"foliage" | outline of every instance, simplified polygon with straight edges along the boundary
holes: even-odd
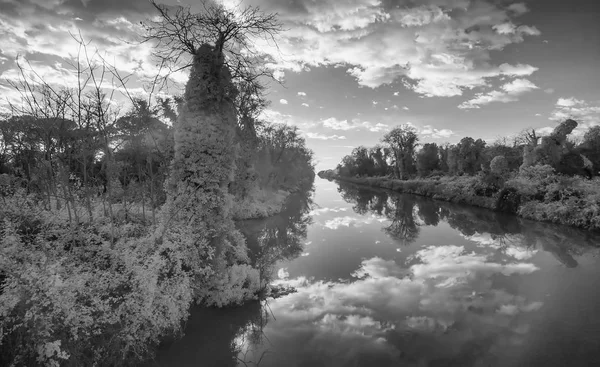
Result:
[[[147,226],[131,223],[123,224],[116,228],[118,240],[115,246],[111,246],[111,227],[108,220],[99,220],[74,228],[65,221],[68,215],[65,208],[58,212],[45,211],[31,195],[27,196],[21,191],[11,197],[6,197],[0,213],[2,238],[0,264],[6,276],[0,299],[2,353],[0,359],[2,365],[18,364],[31,365],[41,364],[70,366],[93,365],[102,360],[106,364],[126,364],[132,359],[149,356],[161,337],[180,333],[181,320],[187,318],[187,310],[191,300],[191,287],[189,274],[183,270],[194,258],[185,239],[189,234],[186,228],[180,228],[158,246]],[[100,203],[95,203],[95,211],[101,211]]]
[[[420,177],[424,177],[428,175],[432,172],[440,168],[440,161],[439,152],[437,144],[433,143],[428,143],[423,145],[422,149],[418,152],[416,160],[417,171]]]
[[[246,45],[246,32],[271,34],[279,29],[274,15],[251,8],[238,23],[233,12],[214,12],[210,14],[221,22],[206,29],[206,39],[188,49],[172,50],[190,53],[193,65],[183,97],[132,99],[130,109],[123,109],[103,91],[100,76],[110,72],[122,84],[114,87],[127,88],[114,67],[88,65],[74,71],[83,82],[79,90],[56,89],[40,80],[30,81],[24,71],[22,84],[14,86],[28,103],[0,122],[0,288],[0,365],[132,365],[152,355],[153,349],[164,337],[179,335],[192,301],[218,307],[256,299],[264,287],[260,266],[251,265],[244,236],[234,227],[234,202],[240,203],[237,214],[244,217],[269,215],[283,209],[285,199],[292,191],[310,191],[314,178],[313,155],[296,129],[281,125],[270,125],[256,119],[265,104],[261,85],[254,79],[261,75],[261,64],[234,53],[239,45]],[[165,32],[149,34],[160,38],[162,48],[168,55],[169,36],[181,41],[180,34]],[[168,31],[169,10],[156,5],[162,17],[154,30]]]
[[[392,153],[392,159],[395,170],[394,169],[395,178],[404,179],[408,177],[408,174],[412,173],[414,169],[414,157],[413,157],[418,140],[416,129],[408,125],[400,125],[384,135],[381,141],[389,148]]]
[[[509,169],[507,160],[504,156],[500,155],[495,157],[494,157],[490,163],[490,170],[493,174],[500,175],[504,175],[508,173]]]

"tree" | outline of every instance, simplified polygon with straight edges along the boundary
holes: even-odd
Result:
[[[188,7],[176,7],[172,13],[169,7],[152,2],[160,15],[159,20],[146,23],[145,41],[153,41],[156,45],[155,55],[171,72],[176,65],[179,69],[191,67],[189,79],[185,87],[184,100],[174,132],[175,152],[163,222],[158,235],[159,242],[170,229],[172,222],[183,224],[191,229],[200,257],[212,257],[213,277],[206,277],[204,273],[196,273],[196,295],[222,305],[222,295],[231,293],[243,296],[249,294],[248,284],[255,284],[256,272],[246,272],[246,277],[228,274],[241,270],[239,263],[247,262],[246,247],[242,236],[235,228],[231,215],[232,200],[229,187],[235,175],[235,162],[238,157],[239,146],[236,142],[236,136],[239,125],[236,103],[239,93],[236,83],[255,83],[264,70],[252,50],[252,36],[273,37],[281,28],[274,14],[263,14],[257,8],[249,7],[237,13],[217,3],[202,2],[203,12],[194,15]],[[204,243],[208,243],[208,249],[204,249]],[[214,250],[214,257],[208,254]],[[281,152],[276,159],[283,157]],[[197,270],[199,264],[193,264]]]
[[[424,144],[422,148],[417,154],[416,164],[418,173],[421,177],[425,177],[433,171],[439,169],[440,165],[439,153],[437,144],[433,143]]]
[[[388,166],[386,158],[387,158],[387,152],[381,145],[377,145],[369,149],[370,156],[374,163],[376,175],[383,176],[387,174],[388,170]]]
[[[405,124],[395,128],[383,136],[382,141],[392,150],[395,167],[395,176],[400,179],[405,179],[408,172],[412,169],[414,151],[418,141],[416,129],[409,125]]]
[[[588,129],[584,136],[582,144],[580,146],[581,153],[590,160],[590,162],[593,166],[594,175],[600,174],[600,126],[593,126]]]
[[[483,162],[483,150],[486,143],[480,139],[475,140],[470,137],[466,137],[461,140],[457,146],[458,160],[458,173],[466,173],[472,175],[481,169],[481,165]]]
[[[500,155],[493,158],[490,164],[490,170],[493,174],[501,176],[501,175],[505,175],[509,170],[508,163],[505,157],[501,155]]]
[[[264,67],[264,59],[252,48],[253,38],[258,37],[266,38],[275,43],[275,35],[282,31],[282,26],[277,19],[277,14],[271,13],[262,13],[258,8],[249,6],[238,11],[227,9],[221,4],[206,0],[201,0],[202,11],[196,14],[192,13],[190,6],[177,6],[174,11],[170,11],[170,7],[151,0],[152,4],[159,13],[160,17],[158,21],[149,21],[144,24],[146,32],[142,42],[151,42],[156,44],[154,55],[169,72],[162,82],[167,83],[169,74],[191,67],[195,62],[193,56],[197,54],[203,45],[211,45],[216,55],[222,58],[223,68],[228,70],[232,80],[245,82],[260,88],[258,82],[260,76],[272,76],[271,72]]]
[[[375,165],[371,157],[367,148],[363,146],[359,146],[352,151],[352,156],[354,157],[354,161],[356,166],[356,173],[360,176],[373,176],[375,169]]]

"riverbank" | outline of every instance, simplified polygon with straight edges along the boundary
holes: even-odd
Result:
[[[404,180],[393,179],[388,177],[344,177],[329,171],[319,172],[319,177],[326,179],[350,182],[355,184],[387,189],[397,192],[417,195],[454,203],[466,204],[497,211],[511,213],[527,219],[571,226],[589,230],[600,230],[600,179],[587,180],[579,177],[569,177],[555,174],[545,167],[534,167],[513,177],[500,180],[500,184],[495,187],[484,181],[481,176],[446,176],[431,178]]]

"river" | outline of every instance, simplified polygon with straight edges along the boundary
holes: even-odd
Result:
[[[240,223],[255,260],[276,285],[295,288],[295,292],[277,298],[228,309],[193,308],[182,339],[162,346],[152,366],[284,366],[288,367],[351,366],[599,366],[600,359],[600,237],[595,233],[529,221],[480,209],[318,179],[313,197],[291,201],[286,211],[277,217]]]

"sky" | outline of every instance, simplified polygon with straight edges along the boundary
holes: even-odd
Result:
[[[600,122],[600,1],[583,0],[222,0],[227,7],[257,6],[265,12],[276,12],[285,29],[277,38],[277,47],[257,39],[256,47],[273,58],[269,66],[282,84],[271,82],[268,95],[271,104],[263,114],[264,119],[298,126],[316,157],[317,169],[334,168],[355,146],[374,146],[388,130],[402,124],[411,124],[419,133],[420,142],[455,143],[466,135],[490,142],[530,127],[547,134],[560,121],[572,116],[580,125],[575,133],[580,135],[589,127]],[[76,81],[71,66],[77,58],[77,44],[70,34],[80,34],[124,75],[132,75],[128,87],[134,92],[144,93],[143,87],[159,70],[150,44],[138,44],[141,22],[157,15],[147,0],[0,0],[0,105],[17,97],[7,82],[17,80],[16,59],[27,60],[33,69],[51,83],[68,86]],[[167,5],[187,4],[184,0],[160,0]],[[184,83],[187,76],[184,72],[174,75],[176,81]],[[200,1],[188,0],[195,10]]]

